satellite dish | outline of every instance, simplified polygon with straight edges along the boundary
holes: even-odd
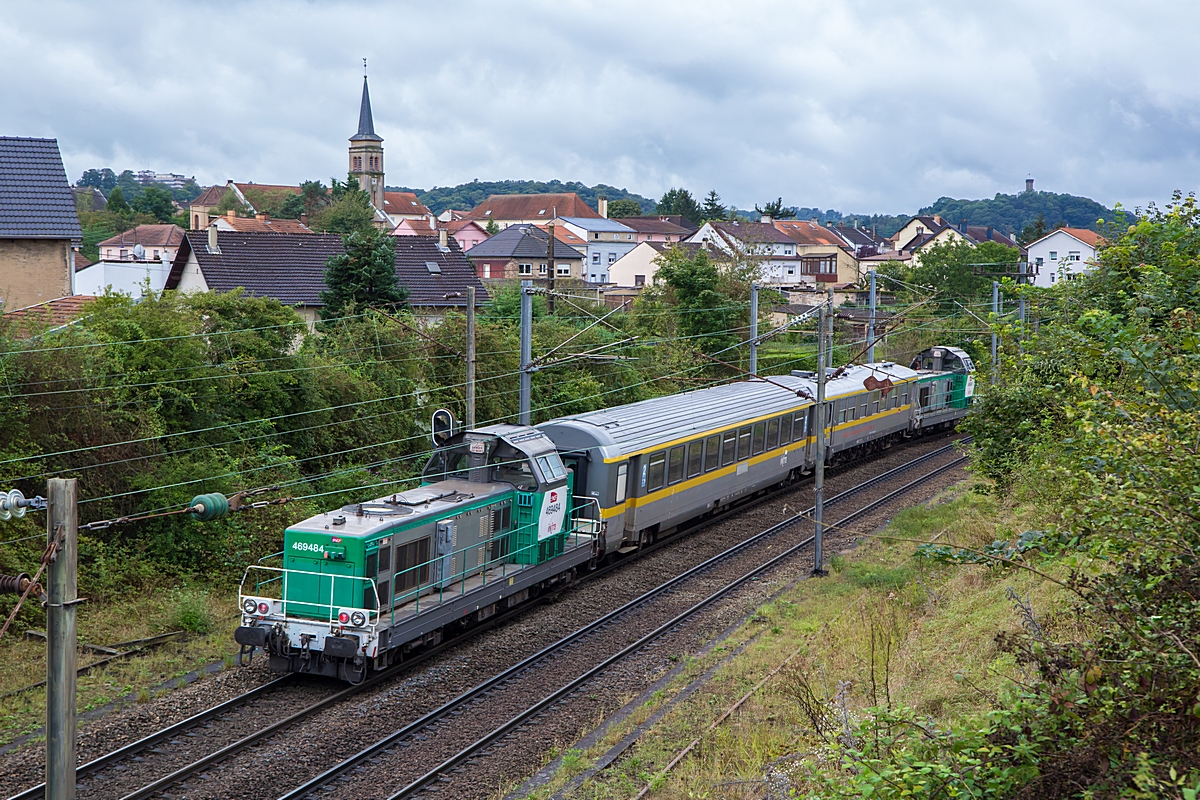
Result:
[[[133,249],[133,254],[135,259],[142,260],[145,256],[145,248],[140,244],[136,244]]]

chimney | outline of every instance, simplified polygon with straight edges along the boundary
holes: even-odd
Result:
[[[1030,192],[1034,191],[1034,178],[1027,178],[1025,182],[1026,183],[1026,187],[1025,191]]]
[[[819,224],[819,218],[816,216],[814,216],[810,218],[810,222],[813,224]]]
[[[208,227],[207,232],[208,237],[207,248],[209,254],[220,254],[220,250],[218,240],[218,231],[216,225],[213,224]]]
[[[307,226],[308,222],[308,217],[307,213],[301,212],[299,220],[301,224]]]
[[[440,228],[438,234],[439,248],[444,251],[448,250],[448,232],[446,228]]]
[[[960,233],[966,235],[967,223],[967,219],[963,217],[960,221],[959,228]]]
[[[942,225],[943,224],[943,220],[940,216],[935,214],[933,217],[934,222],[938,225]]]
[[[993,240],[993,235],[994,227],[989,225],[986,230],[986,237],[988,241]]]
[[[269,214],[265,212],[259,212],[255,214],[256,220],[263,221],[267,221],[269,218]]]
[[[226,212],[227,219],[231,220],[236,219],[237,216],[236,211],[231,209]]]
[[[608,200],[604,197],[600,197],[598,200],[598,212],[602,218],[608,219]]]
[[[771,216],[766,214],[761,214],[760,219],[761,222],[767,224],[773,224],[773,220]]]

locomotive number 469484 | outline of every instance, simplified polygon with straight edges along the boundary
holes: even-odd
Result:
[[[324,548],[323,544],[298,541],[293,543],[292,548],[299,551],[304,551],[323,552]]]

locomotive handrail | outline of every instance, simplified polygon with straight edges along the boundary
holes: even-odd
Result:
[[[325,620],[332,626],[336,622],[340,608],[366,612],[367,626],[374,627],[379,617],[379,599],[374,580],[367,577],[321,573],[256,564],[246,567],[239,589],[239,597],[249,597],[261,596],[261,589],[278,581],[281,587],[278,601],[285,619],[293,616],[289,613],[289,605],[295,610],[313,608],[319,614],[322,609],[329,609]],[[329,603],[289,599],[288,586],[288,576],[293,573],[309,576],[316,576],[318,580],[329,578]],[[338,580],[354,582],[370,586],[374,599],[374,608],[364,608],[360,602],[336,604]],[[256,581],[253,595],[247,595],[245,591],[247,581],[251,578],[252,570],[278,574],[268,579]],[[351,598],[364,597],[365,593],[355,594],[352,588]]]

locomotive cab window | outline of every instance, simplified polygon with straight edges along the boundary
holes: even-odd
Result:
[[[652,492],[662,488],[665,481],[665,466],[666,456],[665,452],[661,451],[653,454],[649,457],[648,472],[648,491]]]
[[[752,429],[752,455],[758,455],[764,452],[765,442],[765,435],[766,425],[763,421],[754,425]]]
[[[715,435],[707,438],[705,443],[704,470],[707,473],[716,469],[720,466],[721,460],[721,435]]]
[[[683,478],[684,471],[685,449],[682,445],[673,448],[669,451],[668,468],[668,484],[673,485],[680,482]]]
[[[703,467],[703,456],[704,442],[700,440],[689,443],[688,447],[687,466],[687,477],[691,479],[701,474]]]
[[[617,466],[616,479],[616,490],[614,503],[619,504],[625,502],[627,494],[628,464],[624,463]]]

